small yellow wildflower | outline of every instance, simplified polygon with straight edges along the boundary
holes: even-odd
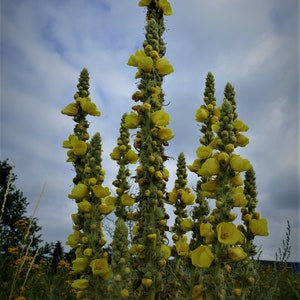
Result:
[[[173,72],[174,71],[173,67],[170,63],[169,60],[162,58],[160,58],[156,60],[156,62],[155,66],[157,70],[160,75],[167,75]]]
[[[268,231],[268,227],[267,220],[264,218],[260,219],[251,219],[249,223],[249,227],[251,232],[256,235],[263,236],[267,236],[269,235]]]
[[[196,121],[199,122],[203,122],[207,119],[209,115],[209,111],[203,106],[201,106],[198,110],[197,108],[196,115]]]
[[[130,129],[134,129],[138,127],[140,121],[139,117],[136,113],[132,112],[131,112],[125,116],[124,123],[124,127]]]
[[[128,194],[123,194],[121,197],[121,199],[122,205],[127,206],[131,206],[135,203],[135,199],[133,198]]]
[[[88,192],[88,188],[85,184],[79,183],[79,184],[74,186],[71,192],[72,193],[67,196],[71,199],[80,200],[84,198],[87,194]]]
[[[248,159],[245,159],[241,157],[238,155],[233,154],[230,160],[230,165],[233,170],[237,172],[243,172],[249,170],[251,167],[251,165]]]
[[[86,200],[84,200],[82,201],[77,204],[78,206],[79,211],[84,212],[82,213],[87,213],[91,211],[92,206],[90,202]]]
[[[72,288],[77,289],[83,290],[84,289],[88,288],[89,284],[89,281],[86,279],[76,279],[76,281],[75,279],[71,285]]]
[[[179,239],[176,243],[176,250],[178,255],[181,256],[187,256],[189,252],[189,244],[187,242],[187,238],[185,235],[184,237]]]
[[[163,127],[162,127],[160,128],[159,128],[158,132],[158,136],[161,140],[166,141],[167,141],[173,138],[174,136],[174,134],[173,134],[171,129]]]
[[[197,156],[202,160],[202,159],[206,159],[211,156],[212,152],[212,148],[208,146],[202,146],[198,147],[198,148],[196,152]]]
[[[197,173],[200,175],[205,176],[211,176],[216,175],[218,174],[220,170],[220,166],[218,160],[214,157],[210,158],[208,158],[202,165],[200,169],[199,169]]]
[[[183,231],[187,232],[191,230],[192,230],[192,229],[194,225],[193,221],[191,220],[193,219],[187,218],[183,220],[182,220],[180,225]]]
[[[69,116],[76,116],[78,113],[78,107],[77,103],[72,103],[68,104],[62,111],[61,109],[61,113]]]
[[[213,254],[208,246],[207,246],[202,245],[195,249],[196,250],[191,251],[191,256],[192,264],[197,267],[200,268],[209,268],[214,259],[214,255]]]
[[[242,247],[238,246],[234,246],[236,247],[229,248],[228,251],[228,257],[233,261],[239,261],[244,259],[248,256],[247,255],[244,251]]]
[[[86,257],[78,257],[80,258],[76,258],[73,262],[72,260],[72,269],[76,272],[83,272],[87,266],[88,261]]]
[[[236,224],[234,224],[230,222],[222,222],[218,224],[216,228],[217,229],[218,239],[220,243],[227,244],[236,244],[237,242],[240,238],[240,234],[235,225]]]
[[[170,121],[170,117],[168,113],[163,110],[159,110],[154,112],[151,114],[151,121],[152,121],[154,125],[159,126],[164,126],[168,125]]]
[[[137,162],[139,157],[138,158],[138,154],[133,150],[131,149],[125,154],[125,158],[126,158],[128,162],[133,164]]]

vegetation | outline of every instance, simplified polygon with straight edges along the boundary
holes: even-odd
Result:
[[[102,144],[100,132],[90,138],[88,116],[99,117],[101,112],[89,96],[89,74],[86,68],[81,71],[73,102],[63,108],[62,113],[72,118],[75,123],[74,130],[62,144],[67,150],[67,160],[74,168],[73,186],[67,197],[77,204],[77,211],[72,214],[73,230],[65,243],[73,249],[66,255],[60,242],[42,247],[36,218],[25,218],[27,202],[23,196],[12,184],[16,177],[6,161],[1,163],[1,243],[0,256],[2,288],[0,292],[1,299],[17,300],[32,299],[188,299],[281,299],[285,296],[295,300],[300,297],[299,274],[286,267],[291,249],[289,245],[290,227],[288,222],[287,234],[276,258],[279,262],[270,266],[261,265],[254,257],[258,252],[255,242],[255,236],[268,236],[268,223],[257,210],[257,197],[255,172],[249,160],[237,154],[237,148],[248,146],[249,140],[245,133],[249,128],[238,116],[234,88],[229,82],[224,88],[224,99],[219,107],[215,96],[214,75],[209,72],[206,79],[203,102],[196,111],[196,120],[200,125],[200,144],[195,150],[197,156],[191,165],[186,164],[184,153],[178,155],[175,185],[169,192],[166,185],[170,175],[164,163],[168,159],[166,149],[174,135],[169,127],[170,117],[165,110],[163,78],[174,71],[169,60],[165,58],[166,46],[163,39],[164,27],[164,17],[172,15],[172,9],[168,0],[140,0],[139,5],[147,9],[145,39],[142,47],[129,57],[128,66],[136,67],[137,91],[131,96],[134,103],[131,112],[123,114],[120,124],[120,134],[110,156],[119,168],[113,183],[114,191],[105,185],[105,171],[102,166]],[[112,213],[116,217],[112,243],[107,245],[104,219]],[[197,175],[197,187],[190,187],[187,180],[188,171]],[[165,212],[168,204],[174,209],[174,223],[170,224],[170,216]]]

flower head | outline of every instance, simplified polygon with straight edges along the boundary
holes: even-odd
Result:
[[[160,75],[167,75],[173,72],[174,71],[173,67],[170,63],[169,60],[162,58],[160,58],[156,60],[156,62],[155,66],[157,70]]]
[[[151,114],[151,119],[154,125],[159,126],[164,126],[168,125],[170,121],[170,117],[168,113],[163,110],[157,110]]]
[[[112,274],[112,272],[110,268],[109,267],[108,262],[106,258],[102,258],[98,259],[95,259],[91,261],[90,266],[92,270],[93,275],[100,276],[105,280],[109,280],[111,278]]]
[[[233,154],[230,160],[230,165],[233,170],[237,172],[243,172],[249,170],[251,167],[251,165],[248,159],[245,159],[241,157],[238,155]]]
[[[233,261],[239,261],[244,259],[248,256],[247,255],[244,251],[242,247],[238,246],[234,246],[236,247],[229,248],[228,251],[228,257]]]
[[[213,254],[208,246],[207,246],[202,245],[195,249],[196,250],[191,251],[191,257],[192,263],[195,267],[202,268],[209,268],[214,259],[214,255]]]
[[[217,229],[218,239],[219,242],[225,244],[236,244],[240,238],[240,234],[234,223],[228,222],[222,222],[218,224],[216,228]]]
[[[76,116],[78,113],[78,107],[77,103],[72,103],[68,104],[62,111],[61,109],[61,113],[69,116]]]
[[[188,238],[184,237],[180,239],[176,242],[176,250],[178,255],[181,256],[187,256],[189,252],[189,244],[187,243],[187,239]]]
[[[80,200],[84,198],[86,196],[88,192],[88,188],[85,184],[79,183],[79,184],[74,186],[71,193],[67,196],[71,199]]]
[[[72,284],[71,283],[72,288],[81,290],[85,289],[89,287],[89,283],[88,279],[78,279],[74,280]]]
[[[256,235],[263,236],[267,236],[269,235],[268,231],[268,227],[267,220],[264,218],[260,219],[251,219],[249,223],[249,227],[251,232]]]
[[[76,258],[73,262],[72,260],[72,267],[75,272],[83,272],[87,266],[88,259],[85,257],[78,257],[80,258]]]
[[[128,194],[123,194],[121,197],[121,199],[122,205],[127,206],[131,206],[135,203],[135,199],[133,198]]]
[[[140,122],[139,117],[136,113],[132,112],[131,112],[125,116],[124,123],[124,127],[130,129],[134,129],[138,127],[139,123]]]
[[[217,158],[213,157],[212,158],[208,158],[202,165],[200,169],[199,169],[197,173],[200,175],[205,176],[211,176],[216,175],[218,174],[220,170],[220,166],[218,161]]]

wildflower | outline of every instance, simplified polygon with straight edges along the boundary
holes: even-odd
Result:
[[[101,114],[96,105],[96,104],[91,101],[90,98],[86,97],[88,98],[81,98],[80,104],[83,111],[84,111],[90,115],[93,116],[100,116],[100,114]]]
[[[72,288],[77,289],[83,290],[84,289],[88,288],[89,284],[89,281],[86,279],[78,279],[74,280],[72,284],[71,283]]]
[[[167,75],[173,72],[174,71],[173,67],[170,63],[169,60],[162,58],[160,58],[156,60],[156,62],[155,66],[157,70],[160,75]]]
[[[133,163],[133,164],[137,162],[139,157],[138,156],[138,155],[134,150],[130,149],[125,155],[125,157],[129,163]]]
[[[187,256],[189,251],[189,244],[187,242],[187,237],[182,237],[184,238],[180,238],[176,243],[176,250],[178,255],[181,256]]]
[[[73,262],[72,260],[72,269],[76,272],[83,272],[85,269],[87,265],[88,261],[86,257],[78,257],[80,258],[76,258]]]
[[[136,54],[131,54],[128,60],[127,64],[130,66],[138,67],[146,72],[150,72],[152,70],[153,66],[153,61],[151,57],[147,56],[144,50],[138,50],[134,53]]]
[[[161,0],[158,2],[158,6],[162,9],[164,15],[169,16],[171,16],[173,14],[171,5],[170,4],[168,1],[169,0]]]
[[[98,259],[95,259],[91,261],[90,266],[92,269],[92,271],[93,275],[100,276],[105,280],[109,280],[111,278],[112,274],[112,273],[109,267],[108,262],[106,258],[102,258]]]
[[[142,281],[142,285],[146,287],[150,287],[151,286],[153,281],[152,280],[152,279],[147,278],[143,278]]]
[[[249,142],[249,138],[244,135],[240,133],[237,133],[236,136],[237,141],[237,145],[241,147],[245,147]]]
[[[78,244],[81,238],[81,234],[80,231],[74,231],[72,235],[71,233],[68,237],[66,244],[72,247],[73,248],[77,247]]]
[[[228,251],[228,257],[233,261],[239,261],[244,259],[248,256],[247,255],[244,251],[242,247],[238,246],[234,246],[236,247],[229,248]]]
[[[78,113],[78,105],[75,103],[72,103],[68,104],[62,111],[61,109],[61,113],[69,116],[76,116]]]
[[[250,128],[241,120],[237,119],[235,120],[234,121],[234,128],[238,131],[246,131]]]
[[[111,153],[110,154],[111,159],[115,160],[119,160],[121,157],[119,149],[119,147],[115,147]]]
[[[200,175],[205,176],[211,176],[216,175],[218,174],[220,170],[220,166],[218,160],[214,157],[210,158],[208,158],[202,165],[200,169],[199,169],[197,173]]]
[[[139,123],[140,122],[139,117],[136,113],[132,112],[131,112],[125,116],[124,123],[124,127],[130,129],[134,129],[138,127]]]
[[[242,292],[241,289],[237,288],[235,288],[233,292],[234,294],[235,295],[239,297],[240,296]]]
[[[211,180],[205,183],[201,184],[201,189],[206,192],[215,192],[217,187],[218,187],[218,185],[216,181],[215,180]]]
[[[173,134],[171,129],[163,127],[162,127],[160,128],[159,128],[158,132],[158,136],[161,140],[166,141],[167,141],[173,138],[174,136],[174,134]]]
[[[192,294],[193,300],[202,300],[203,298],[203,285],[195,285],[192,290]]]
[[[203,122],[207,119],[209,115],[209,111],[203,106],[201,106],[198,110],[197,108],[196,115],[196,121],[199,122]]]
[[[139,6],[147,6],[153,1],[151,0],[140,0],[139,2]]]
[[[249,227],[251,232],[256,235],[263,236],[267,236],[269,235],[268,231],[268,227],[267,220],[264,218],[260,219],[251,219],[249,223]]]
[[[195,196],[192,194],[186,191],[182,191],[181,197],[181,201],[186,205],[190,205],[194,204],[194,200]]]
[[[128,194],[123,194],[121,197],[121,199],[122,205],[127,206],[131,206],[135,203],[135,199],[133,198]]]
[[[231,178],[231,181],[234,187],[235,187],[239,186],[243,184],[243,180],[240,174],[241,173],[237,173],[234,177]]]
[[[242,187],[240,186],[236,188],[235,187],[233,197],[235,201],[234,204],[235,207],[242,207],[246,206],[248,202],[245,198],[244,192]]]
[[[211,224],[207,223],[201,223],[200,226],[200,234],[202,237],[206,237],[211,235],[212,231],[212,228]]]
[[[182,224],[180,224],[183,231],[187,232],[191,230],[192,230],[192,229],[194,225],[193,221],[189,218],[185,219],[180,223]]]
[[[201,160],[199,159],[195,159],[197,160],[194,160],[192,165],[189,165],[187,166],[190,171],[195,172],[196,172],[200,169],[201,165]]]
[[[216,228],[217,229],[218,239],[219,242],[225,244],[236,244],[240,237],[240,234],[236,227],[233,223],[229,222],[222,222],[218,224]]]
[[[86,213],[90,212],[92,207],[92,206],[90,202],[86,200],[84,200],[78,203],[79,212],[80,211]]]
[[[249,170],[251,167],[251,165],[248,159],[246,159],[242,158],[238,155],[233,154],[230,160],[230,165],[233,170],[237,172],[243,172]]]
[[[202,146],[198,147],[198,148],[196,152],[197,156],[202,160],[202,159],[206,159],[211,156],[212,152],[212,148],[208,146]]]
[[[123,298],[128,298],[129,297],[129,293],[128,289],[122,289],[121,294]]]
[[[195,267],[202,268],[209,268],[214,259],[214,255],[213,254],[208,246],[206,246],[202,245],[195,249],[196,250],[191,251],[191,257],[192,263]]]
[[[154,125],[159,126],[164,126],[168,125],[170,121],[170,117],[168,113],[163,110],[159,110],[154,112],[151,114],[151,121],[152,121]]]
[[[84,198],[86,196],[88,192],[88,188],[85,184],[79,183],[79,184],[74,186],[71,193],[67,196],[71,199],[80,200]]]
[[[103,198],[110,195],[110,192],[108,187],[104,187],[100,185],[94,185],[92,188],[93,193],[95,196],[95,197],[99,198]]]
[[[168,246],[164,244],[162,244],[161,247],[161,251],[162,253],[164,258],[167,259],[171,256],[171,248]]]

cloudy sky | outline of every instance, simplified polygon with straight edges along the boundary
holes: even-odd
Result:
[[[81,68],[87,67],[90,73],[91,97],[102,112],[101,118],[90,117],[90,134],[100,131],[103,144],[103,166],[107,173],[105,183],[108,187],[115,177],[116,165],[108,157],[118,138],[120,119],[124,112],[129,112],[132,105],[131,96],[136,89],[135,69],[126,65],[129,55],[139,49],[144,39],[145,11],[137,5],[138,0],[63,0],[29,1],[2,0],[1,8],[1,161],[7,158],[15,164],[16,184],[30,202],[28,211],[30,215],[45,183],[45,189],[36,215],[42,228],[42,238],[48,242],[65,241],[72,230],[71,213],[76,212],[76,206],[67,196],[72,187],[73,170],[71,164],[66,162],[66,150],[60,146],[72,131],[74,123],[71,118],[60,114],[60,110],[73,100]],[[217,100],[221,104],[225,85],[228,81],[235,87],[239,118],[249,125],[250,144],[240,152],[245,157],[249,158],[256,171],[259,203],[258,208],[262,217],[268,218],[270,235],[266,238],[256,238],[256,243],[262,247],[264,259],[273,259],[285,236],[287,220],[291,223],[291,261],[299,261],[299,118],[299,97],[298,93],[299,75],[299,62],[298,1],[260,0],[245,1],[235,0],[192,0],[186,1],[172,0],[173,16],[166,18],[166,32],[164,36],[167,44],[166,56],[174,66],[175,72],[166,78],[164,84],[166,101],[171,103],[165,108],[171,115],[171,127],[176,136],[165,151],[176,160],[168,160],[167,167],[174,173],[178,154],[184,151],[188,165],[195,159],[200,136],[199,127],[194,119],[195,111],[202,103],[206,75],[210,70],[215,76]],[[190,186],[195,185],[196,177],[190,173]]]

